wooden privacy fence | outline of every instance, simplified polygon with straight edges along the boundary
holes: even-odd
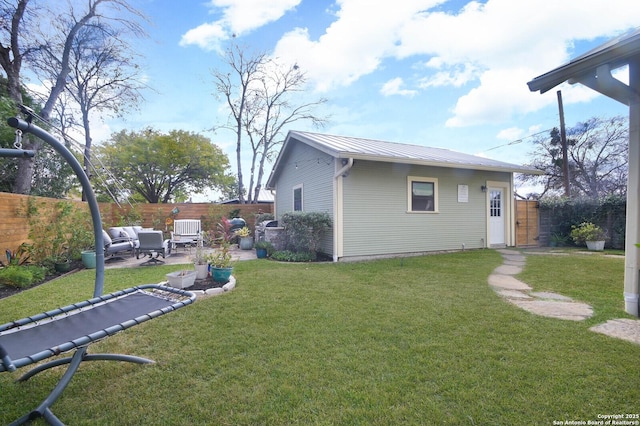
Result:
[[[237,210],[237,215],[245,219],[249,227],[253,230],[256,215],[263,213],[273,213],[273,204],[223,204],[201,203],[149,204],[138,204],[133,207],[128,205],[120,207],[111,203],[100,203],[100,208],[104,229],[112,226],[133,224],[134,222],[142,226],[166,231],[170,230],[166,222],[166,218],[177,219],[202,219],[202,228],[206,231],[214,230],[216,222],[222,217],[226,217]],[[0,254],[7,250],[16,250],[23,242],[29,242],[29,220],[27,209],[29,198],[41,205],[49,206],[53,209],[56,204],[63,200],[0,192]],[[69,201],[79,208],[89,211],[87,203],[79,201]],[[47,209],[39,209],[39,213],[46,215]],[[42,217],[38,220],[47,221],[48,217]]]
[[[532,200],[515,200],[516,220],[516,247],[534,247],[539,245],[539,205],[538,201]]]

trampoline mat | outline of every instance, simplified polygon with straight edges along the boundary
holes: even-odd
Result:
[[[12,330],[0,336],[0,343],[14,361],[26,357],[37,354],[46,350],[51,350],[53,355],[58,352],[58,346],[109,328],[127,322],[172,305],[176,302],[141,292],[134,292],[119,298],[113,299],[103,304],[85,308],[81,311],[70,315],[63,315],[52,321],[48,321],[26,328],[22,328],[17,331]],[[134,323],[124,328],[137,324]]]

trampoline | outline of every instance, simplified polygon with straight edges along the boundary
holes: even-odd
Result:
[[[31,122],[33,115],[29,110],[22,110],[29,116],[27,121],[16,118],[8,119],[9,125],[16,128],[16,141],[23,131],[32,133],[52,146],[71,166],[83,186],[92,216],[96,246],[96,273],[93,297],[87,300],[4,324],[0,326],[0,372],[12,371],[35,363],[39,363],[17,380],[24,381],[43,371],[57,366],[68,365],[66,370],[55,387],[39,406],[11,424],[23,424],[40,417],[53,425],[64,425],[53,413],[51,407],[64,391],[82,362],[99,360],[132,362],[142,364],[153,363],[149,359],[123,354],[88,354],[87,349],[90,344],[147,321],[171,312],[194,302],[196,297],[191,292],[155,284],[142,285],[103,295],[104,271],[104,247],[102,238],[102,223],[96,199],[86,174],[73,154],[51,135]],[[34,155],[31,151],[22,150],[17,141],[13,149],[0,149],[0,157],[23,157]],[[57,357],[65,352],[73,352],[69,357]],[[50,357],[56,357],[48,362],[40,363]]]

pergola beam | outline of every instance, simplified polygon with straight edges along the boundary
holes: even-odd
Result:
[[[640,249],[634,245],[640,242],[640,202],[639,198],[640,188],[640,28],[631,33],[610,41],[560,67],[539,76],[527,83],[531,91],[539,91],[543,93],[566,81],[570,83],[580,83],[610,98],[629,106],[629,151],[625,248],[624,295],[626,313],[639,317]],[[629,86],[611,76],[611,70],[628,65]]]

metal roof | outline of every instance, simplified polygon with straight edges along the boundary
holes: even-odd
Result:
[[[269,179],[268,185],[272,185],[272,180],[277,175],[281,160],[289,144],[298,141],[306,144],[335,158],[352,158],[356,160],[363,160],[421,165],[465,169],[540,174],[539,170],[528,167],[457,152],[446,149],[368,139],[364,138],[341,136],[299,131],[289,131]]]

